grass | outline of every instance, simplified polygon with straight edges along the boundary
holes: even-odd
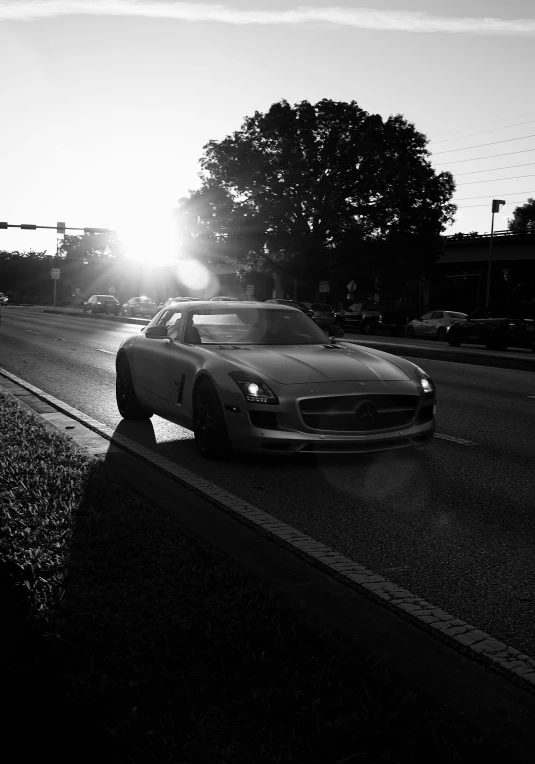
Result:
[[[262,581],[233,563],[224,553],[205,544],[111,476],[103,466],[0,391],[1,452],[0,457],[2,525],[0,543],[3,627],[3,697],[10,701],[4,729],[10,729],[20,762],[35,756],[68,762],[84,759],[142,764],[192,764],[196,763],[235,764],[411,762],[420,758],[434,762],[503,761],[481,734],[392,674],[380,661],[286,603]]]

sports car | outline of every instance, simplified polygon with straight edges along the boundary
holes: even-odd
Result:
[[[116,357],[116,400],[121,416],[128,419],[147,419],[154,413],[193,431],[200,455],[212,459],[222,458],[233,450],[273,454],[317,453],[363,453],[422,446],[434,435],[436,399],[434,382],[421,368],[403,358],[328,337],[303,311],[283,305],[260,303],[180,302],[162,309],[142,331],[123,340]]]

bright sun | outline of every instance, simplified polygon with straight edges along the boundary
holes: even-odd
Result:
[[[151,265],[163,265],[176,262],[178,255],[176,240],[176,233],[171,214],[163,214],[158,210],[146,209],[133,216],[131,212],[118,221],[117,227],[118,237],[124,248],[126,257],[133,260]]]

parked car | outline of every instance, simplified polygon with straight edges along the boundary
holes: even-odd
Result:
[[[121,306],[118,300],[111,295],[107,294],[108,295],[92,295],[88,300],[83,303],[82,308],[83,313],[88,312],[92,314],[102,313],[107,314],[119,315]]]
[[[232,449],[263,454],[330,453],[366,453],[421,446],[431,440],[435,430],[436,396],[433,381],[422,369],[406,359],[348,343],[327,340],[324,332],[297,309],[277,304],[237,302],[232,304],[204,301],[165,308],[142,331],[124,339],[116,356],[116,401],[123,419],[148,419],[155,413],[193,431],[199,453],[206,458],[224,458]]]
[[[451,347],[459,347],[462,343],[477,344],[483,344],[487,349],[496,350],[505,350],[509,347],[527,348],[535,352],[535,318],[513,312],[512,315],[500,316],[500,311],[491,309],[491,310],[477,310],[469,317],[464,320],[456,322],[450,326],[447,335],[447,341]]]
[[[350,305],[347,309],[336,312],[335,317],[335,322],[345,330],[351,330],[357,333],[371,334],[375,328],[379,327],[382,322],[382,311],[386,308],[379,303],[369,302],[361,302]]]
[[[320,327],[324,328],[333,325],[335,322],[335,313],[331,305],[323,303],[311,303],[310,308],[313,312],[311,317]]]
[[[158,306],[149,298],[145,296],[141,296],[139,297],[131,297],[122,307],[122,314],[126,316],[131,316],[133,317],[137,315],[144,317],[148,317],[152,318],[159,310]]]
[[[418,336],[427,337],[432,337],[442,341],[446,340],[448,330],[454,322],[467,319],[467,314],[462,312],[441,310],[429,312],[420,317],[416,318],[409,322],[406,328],[406,336],[411,339]]]
[[[0,292],[0,305],[6,305],[8,302],[8,297],[2,292]]]
[[[294,307],[300,310],[312,319],[314,312],[310,306],[310,304],[298,301],[279,298],[272,299],[266,300],[266,303],[273,304],[285,305],[289,307]]]

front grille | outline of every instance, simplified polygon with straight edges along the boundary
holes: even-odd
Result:
[[[250,420],[253,426],[262,429],[277,429],[277,418],[275,413],[266,411],[251,410],[249,413]]]
[[[343,432],[367,432],[398,428],[408,425],[414,418],[420,399],[418,395],[369,394],[371,395],[352,395],[304,399],[299,402],[301,416],[306,426],[315,430]]]

